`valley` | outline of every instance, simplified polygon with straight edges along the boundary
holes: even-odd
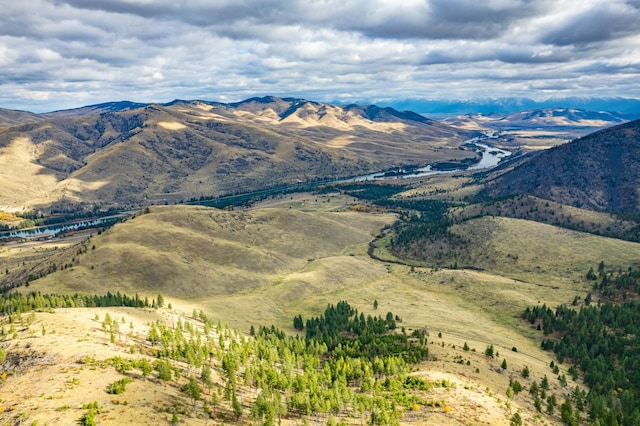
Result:
[[[637,139],[637,122],[626,123],[551,149],[525,147],[506,134],[490,139],[479,157],[492,158],[491,168],[434,173],[413,165],[478,163],[477,151],[460,147],[480,129],[455,129],[410,113],[374,107],[338,107],[300,100],[265,97],[232,104],[178,101],[165,105],[118,104],[108,111],[86,108],[46,117],[10,115],[11,126],[0,132],[4,158],[17,151],[15,135],[28,134],[37,149],[19,160],[51,180],[25,195],[25,180],[3,191],[4,224],[26,220],[15,206],[36,207],[34,221],[60,214],[86,214],[131,208],[127,217],[114,224],[40,241],[17,241],[0,244],[0,284],[3,289],[0,344],[0,423],[80,424],[228,424],[575,424],[597,420],[591,409],[599,400],[587,398],[583,377],[588,373],[540,346],[543,338],[562,339],[541,329],[544,320],[525,321],[521,315],[529,307],[583,307],[638,299],[633,286],[622,294],[606,287],[640,266],[637,207],[629,189],[638,181],[636,164],[626,157],[612,184],[606,173],[620,164],[612,159],[621,143],[630,148]],[[566,167],[576,155],[585,170],[602,170],[603,186]],[[599,419],[616,417],[615,404],[597,413]],[[377,170],[388,170],[373,180],[353,178]],[[590,154],[611,159],[596,167]],[[135,300],[136,307],[124,307],[123,294]],[[308,334],[326,318],[317,337]],[[124,167],[132,152],[140,156]]]

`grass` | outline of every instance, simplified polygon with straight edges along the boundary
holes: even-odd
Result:
[[[301,313],[305,318],[322,313],[327,304],[345,300],[362,313],[383,316],[390,311],[402,318],[398,325],[410,330],[428,327],[431,353],[436,360],[425,363],[417,373],[459,382],[458,390],[491,388],[492,393],[482,391],[481,407],[496,403],[508,387],[508,374],[516,374],[526,366],[531,370],[531,379],[521,380],[526,386],[546,374],[554,378],[548,366],[552,356],[539,348],[539,335],[517,317],[526,306],[545,302],[551,306],[571,302],[576,295],[585,295],[591,284],[584,279],[587,269],[603,260],[609,269],[626,268],[640,258],[640,244],[585,234],[525,220],[487,217],[471,220],[453,228],[470,242],[467,252],[472,265],[483,270],[435,270],[417,263],[412,267],[375,261],[366,256],[367,244],[393,216],[351,212],[344,208],[354,201],[348,197],[335,195],[318,197],[300,194],[263,202],[254,209],[225,212],[207,208],[178,206],[151,208],[151,212],[121,224],[91,240],[96,247],[79,257],[80,264],[33,282],[28,290],[52,292],[135,292],[152,297],[161,292],[167,302],[187,313],[202,308],[213,321],[219,320],[247,333],[250,326],[273,324],[292,333],[292,317]],[[511,401],[514,410],[519,407],[532,420],[532,404],[525,392]],[[501,356],[488,360],[482,352],[491,343]],[[74,345],[91,345],[84,330],[73,339]],[[65,335],[64,326],[47,325],[47,330],[57,328],[57,336],[42,336],[43,340]],[[102,382],[101,392],[118,378],[113,376]],[[500,362],[507,358],[508,372],[501,372]],[[552,425],[560,419],[546,416],[544,421]],[[462,403],[452,406],[452,412],[463,410]],[[465,342],[477,352],[461,350]],[[91,381],[81,376],[79,388]],[[87,313],[95,328],[95,313]],[[467,408],[478,416],[481,408]],[[378,301],[378,310],[373,309],[374,299]]]
[[[485,217],[468,221],[454,227],[454,231],[472,242],[469,251],[469,264],[506,277],[538,284],[552,288],[562,286],[577,290],[584,287],[584,277],[589,267],[596,266],[601,261],[614,270],[637,264],[640,253],[640,244],[565,229],[532,221],[518,219]]]

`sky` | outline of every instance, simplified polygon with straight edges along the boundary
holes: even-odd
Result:
[[[458,99],[520,97],[538,99],[575,96],[640,98],[640,0],[217,0],[0,0],[0,107],[43,112],[111,101],[166,102],[176,99],[198,99],[227,102],[266,95],[299,97],[322,102],[379,102],[402,99]]]

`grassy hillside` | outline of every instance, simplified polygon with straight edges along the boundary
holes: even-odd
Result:
[[[348,255],[372,238],[378,229],[393,220],[393,215],[373,215],[346,211],[332,212],[350,199],[333,195],[315,198],[286,198],[280,206],[264,207],[248,210],[226,211],[202,207],[175,206],[169,207],[151,207],[150,212],[118,225],[91,240],[88,252],[78,258],[79,263],[67,270],[59,271],[31,284],[30,289],[71,292],[80,291],[96,292],[105,289],[130,293],[138,292],[152,295],[161,292],[168,296],[198,302],[214,311],[219,311],[216,300],[235,300],[250,305],[256,303],[272,304],[279,292],[307,294],[317,287],[326,292],[336,286],[353,284],[354,278],[384,274],[384,267],[373,265],[367,259]],[[222,309],[231,314],[237,312],[237,306],[227,302]],[[249,316],[240,320],[247,324]]]
[[[108,104],[46,115],[36,122],[0,128],[0,163],[9,166],[0,168],[2,209],[40,208],[75,209],[79,206],[122,207],[170,203],[193,198],[251,191],[315,180],[359,175],[406,164],[420,164],[466,158],[476,154],[457,149],[472,134],[425,118],[416,114],[375,107],[345,107],[302,100],[301,99],[257,98],[234,104],[209,103],[197,101],[177,101],[166,105]]]
[[[569,205],[603,211],[616,212],[637,212],[640,207],[638,189],[640,181],[640,146],[638,142],[640,135],[640,121],[635,121],[596,132],[570,143],[542,152],[516,167],[512,170],[487,181],[487,194],[493,197],[527,194]]]
[[[161,292],[175,310],[160,312],[169,324],[200,308],[215,322],[220,320],[247,333],[251,325],[274,324],[293,334],[292,317],[300,313],[306,318],[320,314],[328,303],[345,300],[361,312],[383,315],[390,311],[400,316],[398,327],[429,330],[430,359],[417,367],[416,375],[430,379],[456,382],[456,387],[434,391],[433,397],[443,400],[451,410],[447,413],[434,407],[419,413],[408,413],[402,424],[506,424],[518,409],[526,422],[560,423],[558,410],[553,414],[536,414],[531,396],[525,391],[509,400],[505,394],[511,376],[516,378],[526,387],[548,375],[554,395],[565,395],[549,366],[553,355],[541,350],[537,333],[518,317],[525,307],[542,303],[555,306],[587,293],[592,284],[583,278],[588,268],[603,260],[609,269],[624,268],[639,259],[640,245],[572,231],[523,220],[485,217],[456,225],[452,230],[468,240],[467,252],[475,266],[485,271],[406,266],[375,261],[366,256],[367,242],[394,218],[390,215],[350,212],[348,206],[356,201],[343,195],[300,195],[265,201],[252,209],[231,211],[185,206],[152,207],[149,212],[92,237],[75,265],[35,281],[25,291],[103,293],[107,290],[152,297]],[[35,338],[28,330],[55,329],[60,346],[83,338],[82,353],[102,355],[103,345],[116,352],[150,345],[144,341],[151,317],[117,309],[116,316],[125,315],[125,323],[133,322],[138,337],[125,344],[111,346],[97,325],[92,326],[93,311],[87,311],[76,326],[67,325],[67,314],[78,318],[74,310],[37,316],[35,325],[20,332],[11,347],[21,347],[30,338],[46,359],[54,351],[38,344],[50,337]],[[19,376],[23,389],[33,389],[18,399],[12,397],[4,405],[13,409],[6,419],[14,419],[17,411],[40,403],[43,415],[30,417],[45,420],[78,418],[82,413],[82,388],[90,378],[68,355],[43,370],[47,377],[58,377],[66,371],[68,382],[77,376],[80,385],[60,393],[57,406],[28,374]],[[161,409],[170,399],[185,407],[182,417],[191,424],[204,424],[206,419],[188,410],[190,402],[178,389],[186,381],[184,377],[166,386],[153,377],[145,387],[141,379],[134,382],[123,398],[155,422],[168,422],[171,415]],[[98,418],[105,424],[115,424],[128,415],[105,392],[90,393],[106,409]],[[99,380],[106,386],[118,377],[109,369]],[[482,353],[491,344],[500,355],[491,359]],[[250,388],[242,388],[246,408],[253,397]],[[529,379],[519,376],[525,365],[530,371]],[[220,411],[230,413],[228,402],[221,403]],[[60,413],[55,407],[67,404],[72,407]],[[500,366],[504,358],[509,365],[505,372]],[[462,350],[465,343],[475,351]],[[344,419],[356,425],[358,419]],[[250,421],[244,416],[239,424]]]

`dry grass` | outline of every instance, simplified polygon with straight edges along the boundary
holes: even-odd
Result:
[[[612,270],[625,269],[629,266],[636,265],[640,256],[640,244],[579,232],[531,221],[519,219],[485,217],[468,221],[454,227],[454,232],[464,236],[472,243],[470,247],[470,265],[481,268],[506,277],[543,285],[551,288],[559,286],[577,291],[585,291],[584,277],[588,269],[603,260]]]
[[[473,242],[472,250],[484,272],[464,270],[435,270],[376,262],[366,256],[367,241],[393,217],[344,211],[352,199],[336,195],[317,197],[303,194],[267,200],[255,209],[229,212],[197,207],[158,207],[90,240],[97,247],[80,257],[80,264],[32,283],[29,291],[102,293],[106,290],[153,296],[159,292],[181,310],[203,309],[215,322],[219,319],[245,332],[252,326],[274,324],[292,333],[291,318],[300,312],[305,318],[321,313],[327,304],[345,300],[362,312],[384,315],[389,311],[400,316],[406,329],[429,328],[432,359],[419,367],[416,374],[453,381],[457,387],[433,392],[433,397],[445,400],[451,412],[435,407],[419,412],[407,412],[403,423],[424,424],[508,424],[509,415],[505,393],[511,373],[527,387],[547,374],[558,396],[563,395],[548,365],[553,357],[539,348],[539,335],[517,317],[526,305],[570,303],[575,295],[584,295],[590,286],[582,278],[589,266],[603,260],[610,268],[625,267],[639,259],[640,245],[579,233],[526,221],[501,218],[476,219],[456,228]],[[19,377],[21,398],[11,396],[12,414],[40,407],[36,418],[47,422],[73,420],[81,414],[76,408],[67,418],[55,410],[55,404],[42,402],[49,393],[36,385],[35,372],[59,378],[47,366],[44,371],[33,369]],[[88,333],[99,354],[105,337],[82,328],[92,311],[80,322],[74,309],[47,317],[61,344],[81,349],[86,342],[76,342]],[[161,386],[150,386],[147,390],[138,389],[129,404],[153,423],[169,421],[151,409],[157,399],[172,399],[178,392]],[[533,422],[535,411],[526,391],[510,402],[511,413],[520,408],[526,421]],[[105,424],[115,424],[131,414],[121,406],[110,406],[108,416],[101,417]],[[79,383],[94,383],[99,388],[114,377],[91,379],[91,375],[81,375]],[[143,316],[133,319],[141,330],[155,312],[134,311]],[[482,354],[490,343],[501,356],[491,360]],[[62,332],[65,321],[76,323],[65,343]],[[525,365],[531,370],[531,379],[522,379],[517,375]],[[558,424],[561,419],[542,414],[543,423]],[[24,335],[24,342],[45,342],[45,338]],[[510,365],[505,373],[499,367],[503,357]],[[465,342],[476,352],[461,350]],[[380,304],[377,311],[372,310],[374,299]],[[186,423],[201,424],[194,417]],[[106,345],[106,351],[119,350]]]

